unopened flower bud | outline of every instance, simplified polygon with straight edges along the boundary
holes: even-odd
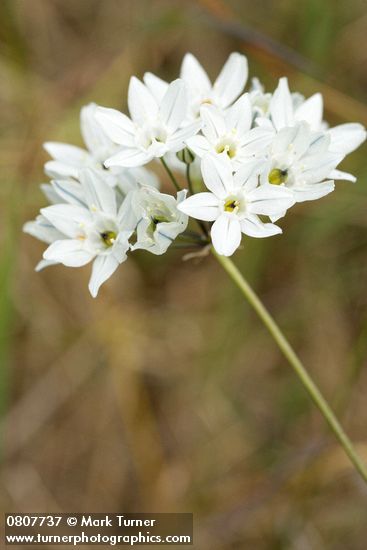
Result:
[[[180,151],[176,153],[177,158],[182,162],[188,165],[189,164],[190,164],[195,161],[195,156],[193,152],[189,149],[186,147]]]

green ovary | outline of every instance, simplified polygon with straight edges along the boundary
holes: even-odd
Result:
[[[147,231],[152,238],[158,224],[163,223],[168,223],[173,220],[168,219],[166,216],[162,215],[152,215],[150,219],[150,224]]]
[[[117,235],[114,231],[105,231],[101,233],[100,234],[101,238],[104,243],[107,247],[111,247],[114,243],[116,239]]]
[[[287,170],[283,170],[278,168],[274,168],[269,172],[268,179],[269,183],[275,185],[280,185],[286,182],[287,180],[288,174]]]
[[[228,199],[224,204],[224,211],[229,212],[237,212],[239,208],[240,204],[238,200],[234,199]]]

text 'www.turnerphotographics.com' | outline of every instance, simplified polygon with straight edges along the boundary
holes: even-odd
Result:
[[[62,514],[26,514],[5,514],[5,545],[47,545],[54,544],[75,546],[80,545],[98,545],[103,544],[111,546],[124,545],[154,545],[158,544],[173,545],[193,545],[193,515],[189,513],[124,513],[92,514],[84,513]]]

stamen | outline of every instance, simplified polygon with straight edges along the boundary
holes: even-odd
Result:
[[[216,147],[216,152],[220,154],[224,152],[227,154],[230,159],[234,158],[236,154],[236,148],[235,144],[231,143],[221,142]]]

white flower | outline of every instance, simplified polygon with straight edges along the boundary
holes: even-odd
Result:
[[[251,129],[252,121],[252,109],[248,93],[244,94],[238,99],[234,105],[224,112],[216,107],[210,105],[201,107],[201,115],[203,123],[202,130],[203,135],[198,135],[188,139],[187,144],[192,151],[201,158],[209,152],[218,155],[225,153],[231,161],[234,167],[237,167],[247,159],[256,155],[263,155],[263,151],[271,141],[273,137],[273,132],[266,128],[255,128]]]
[[[93,297],[97,295],[99,288],[114,272],[121,263],[126,260],[126,253],[129,248],[129,239],[134,228],[134,223],[124,202],[118,211],[117,209],[115,191],[100,176],[99,172],[88,169],[84,169],[80,174],[86,205],[78,205],[74,200],[69,204],[57,204],[41,209],[42,216],[57,230],[66,237],[53,242],[44,253],[44,260],[56,263],[61,263],[70,267],[79,267],[93,261],[92,275],[89,284],[89,289]]]
[[[48,176],[56,180],[74,179],[78,180],[80,171],[86,168],[92,168],[100,173],[101,177],[111,186],[118,186],[125,195],[133,188],[137,188],[138,184],[158,186],[157,178],[153,173],[142,167],[130,169],[114,168],[107,170],[102,163],[109,157],[118,151],[118,146],[112,142],[102,130],[95,117],[97,105],[92,103],[81,109],[80,120],[82,136],[88,150],[70,144],[55,142],[46,142],[43,146],[53,159],[45,163],[45,171]]]
[[[322,132],[312,132],[308,124],[303,121],[293,126],[282,128],[275,136],[268,153],[268,163],[264,164],[261,179],[262,183],[286,187],[293,193],[296,202],[319,199],[334,190],[334,182],[328,179],[332,171],[342,159],[344,155],[329,151],[330,137]]]
[[[182,80],[176,80],[169,85],[162,99],[158,102],[144,84],[133,76],[130,81],[128,95],[128,103],[131,119],[117,110],[99,107],[96,113],[96,117],[102,128],[112,141],[120,146],[119,152],[107,159],[104,163],[106,167],[116,166],[129,167],[141,166],[156,158],[162,157],[169,151],[176,152],[183,148],[187,138],[195,134],[200,129],[200,123],[197,122],[181,127],[187,111],[187,94],[185,86]]]
[[[225,109],[233,103],[243,91],[248,77],[248,66],[246,57],[238,53],[232,53],[224,65],[213,85],[206,72],[198,61],[191,53],[187,53],[184,58],[182,63],[180,76],[186,84],[189,95],[189,107],[187,115],[189,119],[194,119],[198,117],[200,113],[200,107],[204,104],[210,104],[215,105],[221,109]],[[144,74],[144,80],[146,84],[156,98],[161,99],[166,90],[167,83],[162,80],[151,73]]]
[[[144,249],[154,254],[159,255],[164,254],[176,237],[186,229],[188,222],[188,217],[178,210],[178,206],[186,196],[186,189],[177,193],[177,200],[171,195],[161,193],[154,189],[146,187],[144,187],[132,194],[131,204],[135,215],[138,220],[136,229],[137,233],[137,242],[132,246],[132,250]]]
[[[116,147],[100,128],[95,119],[95,111],[97,106],[92,103],[81,109],[80,118],[81,131],[87,150],[73,145],[55,142],[45,142],[44,147],[53,159],[45,164],[45,172],[52,178],[71,178],[78,179],[80,170],[86,168],[103,169],[102,162],[116,151]]]
[[[258,215],[276,216],[294,204],[293,195],[285,188],[268,185],[259,185],[258,176],[261,170],[261,162],[255,160],[243,166],[233,174],[231,163],[226,155],[218,156],[207,155],[202,162],[202,173],[205,184],[210,191],[196,194],[183,201],[177,208],[183,212],[197,219],[207,221],[214,221],[211,231],[211,236],[214,247],[219,254],[229,256],[239,247],[241,240],[241,233],[254,237],[268,237],[282,232],[279,227],[271,223],[264,223]]]
[[[323,99],[321,94],[317,93],[297,105],[295,105],[289,90],[287,78],[281,78],[270,102],[270,118],[276,130],[278,131],[285,127],[293,126],[301,121],[307,122],[312,130],[317,131],[322,131],[330,138],[329,151],[342,154],[344,156],[358,148],[366,140],[366,130],[360,123],[347,123],[328,129],[326,124],[323,120]],[[335,179],[347,179],[351,181],[357,180],[354,176],[335,170],[329,176]]]

